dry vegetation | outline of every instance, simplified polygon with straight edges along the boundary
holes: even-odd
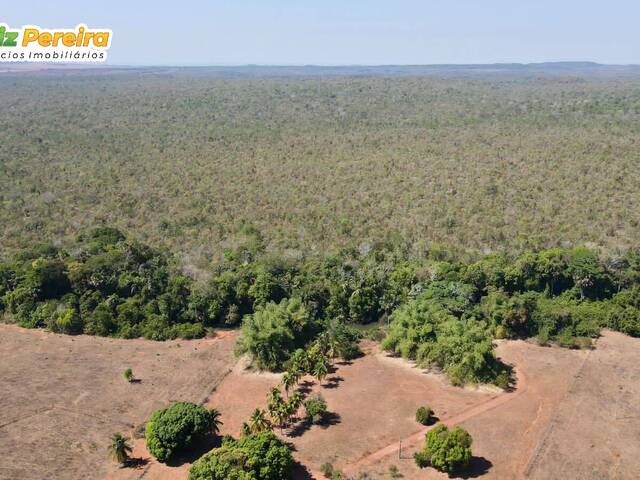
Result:
[[[144,424],[154,410],[176,401],[206,402],[212,390],[228,374],[234,363],[232,334],[225,338],[190,341],[150,342],[142,340],[118,340],[87,336],[58,335],[39,330],[27,330],[9,325],[0,325],[0,448],[5,460],[0,467],[0,479],[7,480],[104,478],[112,464],[107,454],[107,444],[110,436],[118,430],[128,436],[141,436]],[[139,383],[128,383],[123,376],[123,370],[131,367]]]
[[[513,81],[427,78],[223,79],[180,72],[162,75],[123,73],[94,76],[7,76],[0,78],[0,179],[0,250],[5,253],[46,238],[63,242],[100,222],[120,228],[135,238],[179,252],[185,265],[203,266],[239,241],[239,224],[250,221],[261,230],[270,249],[277,251],[322,249],[399,235],[416,243],[437,242],[467,250],[518,250],[569,243],[592,242],[609,250],[637,246],[640,217],[640,121],[640,82],[634,80],[518,79]]]
[[[1,394],[0,450],[10,453],[0,478],[84,478],[87,471],[116,478],[184,478],[193,457],[176,467],[151,460],[139,429],[153,410],[181,399],[221,409],[224,434],[240,435],[244,423],[283,375],[245,371],[233,360],[234,337],[240,337],[235,353],[248,353],[256,366],[306,379],[294,388],[324,395],[332,421],[288,434],[297,458],[314,475],[327,460],[350,474],[365,472],[384,478],[395,462],[406,478],[439,473],[419,471],[410,457],[397,459],[397,441],[403,437],[406,456],[421,448],[425,431],[415,420],[416,408],[429,404],[443,423],[461,424],[474,435],[474,456],[466,474],[494,478],[550,478],[578,473],[585,478],[638,478],[636,339],[607,331],[591,351],[602,326],[640,335],[640,79],[359,77],[311,78],[220,78],[195,70],[106,71],[99,75],[4,75],[0,83],[0,155],[0,311],[3,321],[62,332],[160,339],[203,336],[214,326],[243,324],[240,334],[228,333],[228,338],[155,342],[57,335],[0,324],[0,390]],[[134,456],[144,459],[136,469],[107,465],[106,442],[117,429],[132,437]],[[97,229],[118,238],[87,243],[77,235],[102,224],[121,229],[131,241],[110,229]],[[384,340],[381,345],[364,340],[365,356],[346,355],[363,337]],[[63,248],[17,252],[45,241]],[[433,369],[427,374],[380,349]],[[140,258],[137,239],[156,247]],[[293,429],[296,411],[277,425]],[[495,386],[454,387],[481,382]],[[557,245],[565,248],[522,254]],[[353,325],[376,322],[366,330]],[[537,336],[538,345],[521,339]]]

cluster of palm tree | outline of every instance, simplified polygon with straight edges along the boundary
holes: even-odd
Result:
[[[242,429],[245,436],[267,431],[272,431],[275,426],[281,430],[297,416],[300,409],[303,405],[304,397],[300,391],[291,392],[305,375],[312,375],[321,385],[331,369],[331,359],[343,355],[344,349],[338,336],[332,334],[331,330],[327,330],[316,339],[307,350],[300,349],[296,350],[289,360],[287,369],[282,378],[281,385],[284,392],[283,396],[280,386],[273,387],[268,394],[266,409],[256,408],[248,421],[244,423]]]

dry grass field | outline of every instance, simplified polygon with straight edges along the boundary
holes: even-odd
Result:
[[[321,385],[309,377],[303,384],[309,393],[321,392],[333,414],[329,425],[291,430],[286,438],[294,446],[296,459],[308,469],[297,478],[315,477],[321,464],[328,461],[353,476],[367,471],[371,478],[387,478],[389,465],[396,465],[406,478],[448,478],[430,469],[418,471],[410,455],[421,445],[426,429],[415,422],[414,413],[418,405],[431,405],[441,422],[463,425],[474,437],[474,460],[466,477],[556,479],[637,479],[640,463],[638,399],[638,340],[606,331],[592,352],[538,346],[525,341],[501,341],[497,351],[502,360],[515,366],[519,383],[513,392],[504,393],[488,388],[453,388],[441,375],[418,370],[402,360],[385,356],[374,343],[364,343],[365,357],[338,365]],[[116,340],[84,336],[72,337],[0,325],[0,384],[1,398],[0,449],[6,457],[0,471],[1,479],[76,479],[84,478],[135,479],[186,479],[190,458],[171,466],[156,463],[147,452],[139,429],[154,409],[176,400],[199,401],[222,410],[222,433],[235,435],[255,407],[264,405],[266,392],[279,381],[279,375],[248,371],[233,356],[234,334],[222,334],[220,338],[157,343],[140,340]],[[118,430],[135,437],[133,456],[142,460],[137,468],[117,468],[106,456],[107,436]],[[129,385],[121,375],[129,365],[141,382]],[[398,458],[399,440],[403,440],[402,458]]]
[[[180,400],[197,402],[204,401],[234,365],[233,337],[192,341],[150,342],[142,340],[117,340],[87,336],[69,336],[52,334],[41,330],[27,330],[1,323],[0,331],[0,447],[4,460],[0,466],[0,480],[74,479],[103,478],[111,466],[106,452],[109,438],[116,430],[130,436],[139,429],[154,410]],[[129,384],[123,377],[124,369],[131,367],[139,383]]]

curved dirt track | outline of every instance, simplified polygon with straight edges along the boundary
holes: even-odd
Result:
[[[481,404],[477,405],[457,414],[440,420],[441,421],[402,439],[402,446],[411,446],[423,441],[425,434],[440,423],[450,426],[456,425],[493,409],[506,403],[516,398],[527,390],[528,384],[526,377],[520,370],[514,368],[517,380],[517,387],[513,391],[500,394]],[[398,452],[399,450],[399,442],[394,442],[360,459],[353,463],[346,465],[343,469],[345,473],[352,473],[376,463],[386,457]]]

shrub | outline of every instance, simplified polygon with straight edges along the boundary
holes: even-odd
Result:
[[[327,406],[326,402],[321,395],[318,394],[312,398],[305,401],[304,404],[307,416],[314,423],[320,423],[327,411]]]
[[[425,426],[430,424],[433,414],[433,410],[428,407],[422,406],[417,409],[415,417],[417,422]]]
[[[471,446],[472,444],[472,439],[468,432],[458,426],[450,431],[446,425],[441,424],[427,433],[425,445],[423,449],[415,454],[414,457],[417,465],[422,468],[427,466],[431,466],[441,471],[448,472],[453,472],[467,466],[472,456]]]
[[[127,368],[124,372],[124,377],[127,381],[131,383],[134,379],[133,372],[131,368]]]
[[[277,436],[270,432],[263,432],[258,434],[250,435],[237,440],[226,438],[221,447],[213,449],[194,463],[189,470],[188,480],[285,480],[290,479],[292,474],[293,460],[290,450]]]
[[[396,465],[390,465],[388,470],[389,474],[389,477],[393,479],[398,479],[403,477],[398,468]]]
[[[332,464],[327,462],[323,463],[320,467],[320,472],[327,478],[331,478],[333,474],[334,470],[334,468]]]
[[[178,402],[167,408],[156,411],[151,417],[147,424],[145,433],[147,446],[151,454],[161,462],[165,462],[177,452],[190,448],[195,442],[209,434],[217,433],[219,422],[219,413],[214,410],[209,411],[201,406],[185,402]]]

